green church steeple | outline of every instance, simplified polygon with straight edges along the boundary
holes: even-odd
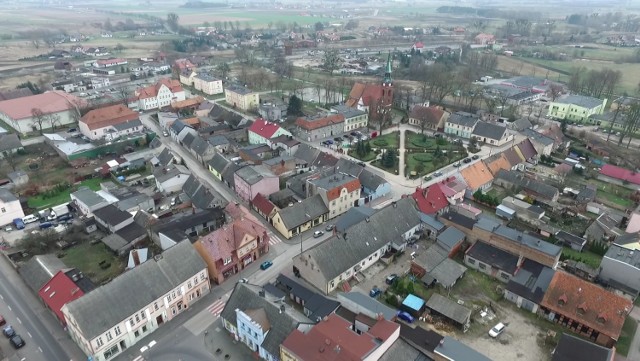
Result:
[[[383,82],[383,84],[392,84],[392,79],[391,74],[392,70],[391,57],[391,53],[389,52],[386,66],[385,71]]]

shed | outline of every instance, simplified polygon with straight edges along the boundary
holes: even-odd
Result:
[[[423,299],[412,294],[409,294],[404,300],[401,305],[410,312],[416,315],[420,314],[425,304],[425,302]]]
[[[471,313],[471,310],[461,305],[456,302],[438,294],[433,294],[426,304],[426,307],[432,315],[442,316],[452,321],[466,332],[469,326]]]
[[[500,217],[505,218],[509,220],[513,219],[515,217],[516,211],[501,204],[497,206],[496,211],[496,215]]]
[[[456,228],[454,227],[448,227],[445,231],[439,234],[436,239],[438,245],[445,249],[450,257],[456,254],[463,242],[465,238],[465,234]]]

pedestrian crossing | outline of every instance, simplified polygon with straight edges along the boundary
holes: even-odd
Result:
[[[218,300],[215,302],[207,308],[207,311],[214,315],[214,317],[219,317],[227,302],[222,300]]]
[[[282,242],[283,241],[272,232],[270,232],[268,233],[269,239],[269,244],[270,246],[274,246]]]
[[[132,360],[135,361],[144,361],[144,359],[142,355],[139,356]]]

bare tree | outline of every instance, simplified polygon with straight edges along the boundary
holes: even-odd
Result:
[[[31,109],[32,119],[32,126],[34,129],[39,131],[42,136],[43,133],[43,124],[47,121],[47,117],[41,109],[37,108],[33,108]]]
[[[59,115],[57,114],[49,114],[48,116],[47,114],[48,121],[51,126],[52,133],[53,132],[54,132],[56,128],[56,126],[61,126],[61,119]]]
[[[561,85],[557,84],[551,84],[549,88],[549,93],[552,102],[556,100],[562,93],[563,89]]]
[[[623,131],[622,131],[618,141],[618,145],[621,145],[624,137],[628,137],[627,149],[629,148],[632,138],[633,140],[632,134],[636,132],[640,125],[640,102],[635,102],[625,109],[625,125]]]
[[[372,123],[376,125],[379,131],[379,135],[382,135],[383,128],[391,122],[391,106],[385,106],[382,102],[382,100],[378,100],[372,99],[370,105],[370,113],[369,118]]]
[[[617,120],[619,115],[622,111],[623,110],[623,106],[620,102],[613,113],[613,117],[609,124],[607,137],[605,142],[609,142],[612,132],[612,130]]]

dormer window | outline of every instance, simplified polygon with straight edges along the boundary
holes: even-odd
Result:
[[[585,302],[584,302],[579,305],[578,306],[577,310],[578,314],[583,315],[585,314],[587,310],[587,306]]]
[[[558,300],[558,304],[559,306],[563,306],[567,303],[568,299],[567,295],[565,294],[564,294],[560,296]]]

